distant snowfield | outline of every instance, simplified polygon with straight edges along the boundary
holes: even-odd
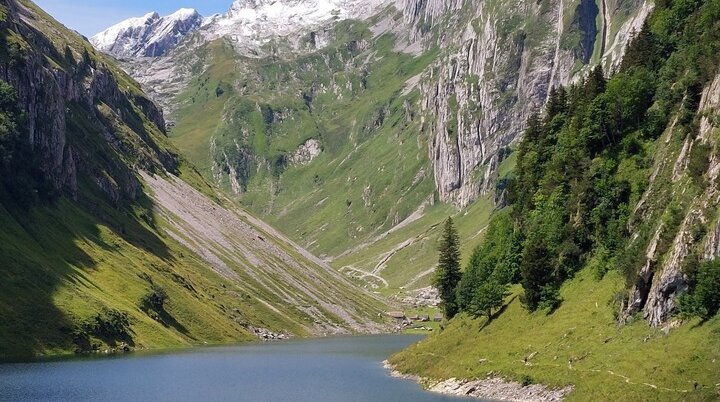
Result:
[[[371,16],[379,7],[395,2],[392,0],[235,0],[226,13],[203,18],[195,9],[183,8],[168,16],[160,17],[156,12],[123,21],[92,37],[90,42],[99,50],[118,56],[125,57],[160,56],[178,45],[184,36],[198,29],[207,40],[225,37],[249,45],[260,45],[275,37],[286,36],[303,29],[321,25],[330,21]]]
[[[168,16],[161,17],[155,11],[142,17],[131,18],[121,22],[94,36],[89,40],[97,49],[114,55],[123,57],[160,56],[178,44],[186,35],[202,26],[204,19],[195,9],[183,8]]]

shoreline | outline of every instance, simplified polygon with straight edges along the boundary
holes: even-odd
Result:
[[[73,349],[57,350],[43,353],[39,352],[32,356],[14,355],[0,356],[0,365],[30,363],[98,358],[106,358],[137,354],[163,354],[179,352],[185,352],[208,348],[216,348],[255,345],[323,340],[370,337],[397,336],[424,336],[424,334],[409,334],[394,332],[384,333],[357,333],[302,336],[293,336],[283,339],[266,339],[259,337],[231,342],[210,342],[206,341],[188,344],[163,347],[144,346],[136,347],[129,347],[129,350],[107,346],[102,349],[79,352]]]
[[[402,373],[385,359],[383,366],[389,372],[390,376],[395,378],[415,381],[422,385],[427,391],[447,395],[479,398],[512,402],[556,402],[563,401],[573,389],[573,386],[558,389],[554,389],[541,384],[531,384],[526,386],[514,381],[509,381],[496,376],[489,376],[484,379],[477,379],[471,380],[452,378],[444,380],[434,380],[416,375]]]

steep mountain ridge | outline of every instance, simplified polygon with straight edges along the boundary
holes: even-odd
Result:
[[[154,11],[142,17],[134,18],[123,21],[92,37],[90,41],[97,49],[119,58],[138,57],[157,57],[165,54],[176,46],[184,37],[200,27],[206,21],[195,9],[180,9],[173,14],[163,17]]]
[[[13,0],[0,3],[0,168],[3,174],[0,183],[0,316],[0,359],[25,358],[39,355],[129,348],[152,348],[252,340],[260,336],[265,338],[386,331],[380,312],[386,309],[384,300],[356,288],[334,270],[262,222],[243,211],[207,183],[188,162],[178,156],[165,135],[163,115],[132,80],[82,38],[59,24],[28,0]]]
[[[332,21],[367,16],[380,6],[389,2],[389,0],[372,0],[368,1],[348,0],[312,0],[252,1],[235,0],[226,13],[203,18],[195,9],[183,8],[168,16],[160,17],[158,13],[153,12],[141,17],[131,18],[121,22],[90,38],[91,43],[99,50],[119,58],[148,57],[160,57],[172,50],[187,36],[201,28],[201,34],[206,41],[211,41],[220,37],[228,37],[240,45],[255,49],[279,36],[286,36],[294,32],[328,23]]]

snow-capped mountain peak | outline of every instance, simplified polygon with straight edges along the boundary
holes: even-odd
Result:
[[[142,17],[132,18],[125,20],[92,37],[90,41],[97,49],[118,57],[156,57],[164,54],[173,48],[189,33],[199,28],[203,23],[203,18],[196,10],[188,8],[182,8],[172,14],[164,17],[155,12],[149,13]]]
[[[196,16],[199,15],[198,11],[194,9],[190,8],[182,8],[173,13],[165,18],[179,20],[188,19]]]
[[[217,14],[204,19],[195,9],[183,8],[168,16],[162,18],[156,13],[150,13],[142,17],[128,19],[91,38],[91,43],[100,50],[122,58],[162,56],[179,44],[186,35],[198,29],[207,41],[223,37],[252,48],[274,37],[287,36],[305,29],[312,29],[332,21],[353,18],[368,17],[380,6],[395,0],[235,0],[225,14]]]

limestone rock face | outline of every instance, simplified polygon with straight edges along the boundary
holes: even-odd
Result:
[[[423,97],[420,107],[425,118],[425,127],[431,139],[429,152],[434,165],[435,178],[440,198],[463,207],[495,188],[497,169],[508,147],[521,136],[527,118],[542,108],[552,87],[566,84],[585,75],[595,58],[609,68],[619,63],[632,30],[640,26],[651,9],[646,3],[634,2],[626,14],[598,7],[593,1],[570,2],[554,1],[548,3],[524,2],[500,6],[472,0],[450,0],[438,1],[406,0],[403,4],[404,21],[412,26],[407,38],[408,42],[419,41],[427,50],[435,46],[445,50],[421,80]],[[581,38],[573,43],[569,36],[577,37]],[[607,33],[618,31],[614,38]],[[595,24],[599,16],[603,24]]]
[[[27,42],[27,48],[21,50],[17,60],[7,63],[0,63],[0,78],[9,83],[16,91],[21,108],[26,114],[27,139],[33,150],[40,157],[40,168],[54,188],[72,197],[76,194],[79,173],[88,174],[97,185],[116,203],[125,198],[133,199],[139,194],[140,184],[129,168],[117,159],[105,172],[98,170],[92,160],[100,155],[90,155],[91,151],[85,148],[87,139],[83,139],[75,126],[81,119],[91,119],[104,136],[103,140],[120,155],[132,153],[119,132],[126,123],[139,117],[136,113],[141,113],[159,128],[164,128],[163,114],[151,101],[138,93],[134,95],[121,89],[116,74],[97,56],[79,47],[83,40],[77,36],[77,47],[67,44],[64,56],[43,30],[47,29],[42,19],[35,17],[34,10],[18,2],[9,1],[9,17],[1,23],[2,27],[15,32]],[[174,156],[160,153],[154,155],[135,155],[139,164],[147,166],[166,164],[170,168],[174,163]],[[54,55],[52,63],[46,55]]]
[[[623,313],[625,320],[640,311],[651,326],[664,326],[670,321],[677,306],[677,297],[689,289],[689,281],[684,269],[690,258],[696,258],[700,261],[712,260],[720,256],[720,222],[711,222],[713,213],[720,204],[720,192],[718,186],[718,178],[720,174],[720,157],[717,153],[716,139],[711,134],[717,127],[717,111],[720,106],[720,75],[703,91],[698,112],[700,124],[699,132],[696,138],[686,138],[683,146],[676,155],[668,152],[668,156],[660,158],[650,179],[650,184],[635,212],[637,220],[647,219],[653,209],[659,207],[651,205],[659,191],[668,191],[665,187],[658,185],[656,180],[663,171],[671,171],[674,186],[671,190],[676,195],[681,194],[684,186],[683,181],[688,179],[688,160],[694,147],[704,145],[713,150],[710,155],[707,169],[704,175],[705,190],[693,199],[662,260],[662,264],[656,263],[660,260],[657,246],[661,233],[668,229],[660,224],[648,250],[646,264],[639,274]],[[660,141],[666,148],[671,142],[673,135],[679,135],[670,127]],[[712,227],[707,235],[698,238],[699,228]],[[659,150],[661,156],[668,151]]]

